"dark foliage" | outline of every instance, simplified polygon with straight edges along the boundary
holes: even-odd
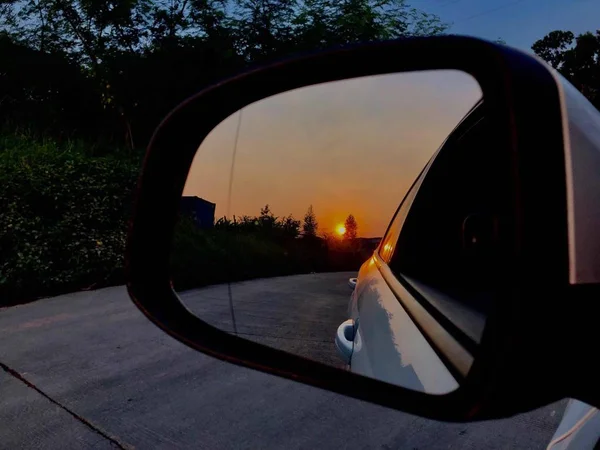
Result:
[[[145,147],[155,126],[176,105],[205,86],[251,64],[338,44],[410,35],[437,34],[446,28],[438,18],[410,8],[403,0],[351,0],[342,2],[321,0],[4,0],[0,7],[0,112],[12,129],[26,127],[31,131],[56,138],[72,137],[83,138],[92,142],[105,141],[121,147]]]
[[[535,53],[545,60],[556,69],[587,97],[596,108],[600,110],[600,29],[595,34],[588,32],[575,36],[572,32],[556,30],[551,32],[543,38],[535,42],[532,47]]]
[[[139,158],[122,156],[96,156],[85,143],[69,141],[61,144],[48,139],[41,143],[26,136],[14,136],[0,140],[0,223],[0,306],[42,296],[53,295],[70,291],[123,282],[123,261],[127,219],[131,212],[132,192],[138,172]]]
[[[375,246],[359,240],[347,241],[334,238],[325,238],[312,235],[299,237],[297,233],[285,233],[286,223],[291,219],[297,232],[300,223],[289,216],[265,226],[264,213],[257,217],[245,217],[240,220],[232,221],[221,219],[213,229],[198,229],[192,221],[184,217],[178,223],[172,255],[171,268],[174,286],[177,290],[181,290],[213,284],[259,278],[315,272],[342,271],[357,271],[362,263],[370,257]]]

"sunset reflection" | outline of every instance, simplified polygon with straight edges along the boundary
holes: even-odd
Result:
[[[253,104],[223,121],[202,143],[193,163],[184,192],[185,196],[197,196],[216,204],[215,220],[221,217],[257,216],[265,204],[278,217],[291,215],[300,221],[311,204],[319,225],[319,234],[344,235],[340,228],[350,213],[355,217],[360,237],[381,237],[391,217],[414,179],[453,128],[481,97],[480,87],[470,75],[456,71],[428,71],[361,78],[312,86],[280,94]],[[230,198],[229,193],[234,147],[235,155]],[[239,136],[235,146],[238,124]]]

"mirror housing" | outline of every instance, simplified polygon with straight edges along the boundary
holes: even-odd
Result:
[[[599,405],[591,354],[580,345],[594,337],[595,317],[590,308],[600,293],[597,284],[570,284],[566,170],[565,165],[566,122],[562,89],[554,73],[541,61],[508,47],[473,38],[445,36],[401,40],[344,47],[305,55],[250,70],[205,89],[181,104],[159,125],[149,146],[138,186],[136,205],[128,239],[126,265],[128,290],[136,306],[155,324],[176,339],[197,350],[220,359],[396,409],[438,420],[463,421],[504,417],[526,411],[568,396]],[[479,83],[485,95],[484,111],[496,130],[510,162],[513,177],[512,196],[515,219],[515,279],[507,281],[506,302],[498,306],[486,323],[480,346],[473,353],[474,362],[457,390],[441,396],[421,393],[334,368],[249,341],[214,328],[195,316],[183,305],[172,288],[169,273],[169,256],[180,200],[190,165],[201,142],[223,119],[249,104],[285,91],[314,84],[377,74],[454,68],[471,74]]]

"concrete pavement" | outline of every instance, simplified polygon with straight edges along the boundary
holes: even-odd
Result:
[[[271,448],[300,449],[359,448],[460,449],[545,448],[560,420],[564,402],[509,419],[471,424],[450,424],[433,421],[376,406],[222,362],[193,351],[167,336],[143,317],[130,301],[123,286],[93,291],[76,293],[0,310],[0,362],[16,372],[56,403],[52,402],[22,381],[0,369],[0,448],[195,448],[208,449]],[[348,300],[347,274],[318,274],[271,279],[272,296],[294,291],[301,282],[307,296],[338,295]],[[257,301],[269,286],[264,279],[234,286],[234,302],[244,292],[249,293],[246,302]],[[281,311],[273,310],[258,320],[282,318]],[[250,315],[248,310],[245,316],[240,302],[240,330]],[[213,320],[226,320],[226,316],[215,314]],[[317,343],[325,338],[318,334],[313,337]],[[194,304],[194,294],[189,294],[189,304]],[[285,324],[280,331],[293,330]],[[298,308],[298,314],[307,312],[305,308]],[[323,341],[324,356],[329,351]],[[273,342],[282,342],[280,334]]]
[[[334,366],[343,367],[334,345],[333,340],[338,326],[348,318],[348,305],[351,293],[348,283],[348,278],[355,276],[354,272],[334,274],[317,274],[254,280],[226,285],[218,285],[187,291],[179,294],[185,305],[205,321],[224,331],[233,332],[233,318],[235,318],[237,334],[247,339]],[[231,291],[232,305],[228,300]]]

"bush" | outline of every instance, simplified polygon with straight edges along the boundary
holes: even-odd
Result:
[[[123,282],[123,260],[127,222],[130,210],[132,192],[140,166],[140,157],[117,155],[94,156],[92,149],[80,142],[69,141],[61,145],[52,140],[36,141],[26,136],[0,136],[0,211],[0,304],[6,305],[41,296],[47,296],[91,287]]]
[[[263,234],[257,233],[244,233],[221,229],[198,229],[194,223],[186,218],[182,218],[179,222],[175,232],[171,263],[171,269],[174,287],[178,290],[188,289],[194,287],[255,278],[283,275],[302,270],[293,260],[282,245],[271,240]]]

